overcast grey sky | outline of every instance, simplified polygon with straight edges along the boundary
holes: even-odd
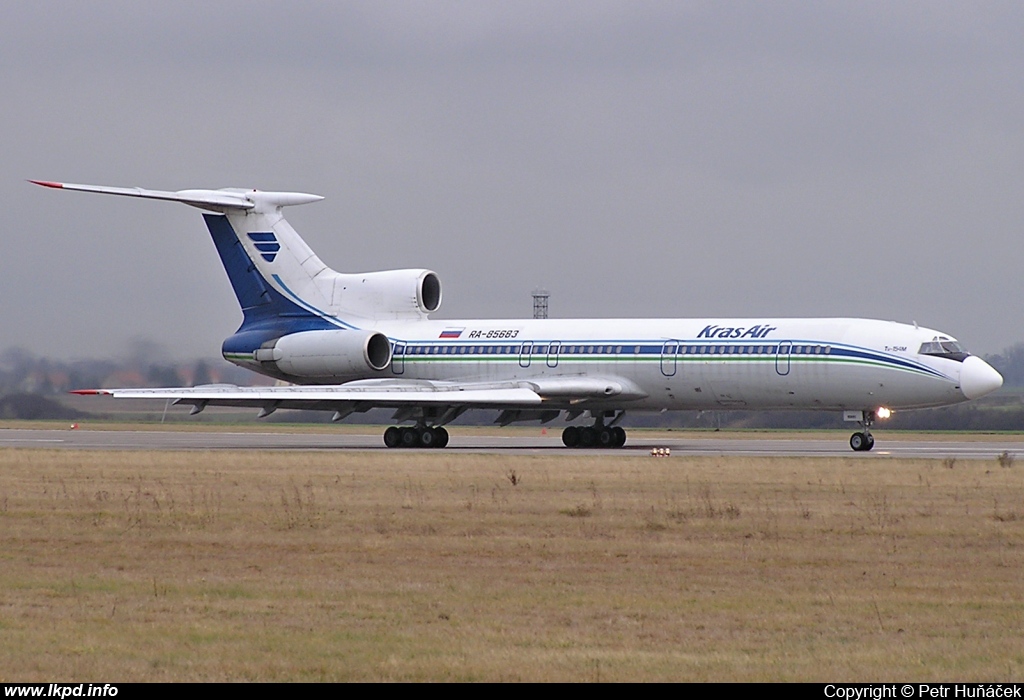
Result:
[[[214,356],[242,318],[197,209],[44,189],[25,184],[26,178],[165,189],[236,187],[308,191],[328,199],[287,211],[289,220],[326,263],[342,271],[428,266],[443,279],[445,318],[529,316],[534,286],[550,288],[552,316],[857,316],[913,321],[953,333],[976,353],[996,352],[1021,339],[1024,193],[1024,4],[1016,2],[313,2],[11,2],[0,27],[3,148],[0,189],[7,210],[0,280],[3,346],[66,358],[124,353],[131,337],[150,337],[181,357]]]

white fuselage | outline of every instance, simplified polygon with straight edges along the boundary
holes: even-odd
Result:
[[[968,400],[961,388],[962,361],[918,354],[921,344],[941,335],[936,331],[893,322],[858,319],[654,319],[382,321],[370,326],[393,340],[391,366],[375,375],[379,378],[465,382],[545,381],[561,377],[600,377],[622,381],[627,391],[587,403],[642,410],[735,408],[760,409],[822,409],[915,408],[945,405]],[[292,378],[299,383],[327,383],[323,380]],[[238,362],[257,370],[251,362]]]

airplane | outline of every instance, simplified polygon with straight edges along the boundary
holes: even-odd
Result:
[[[898,322],[852,318],[630,319],[431,320],[442,301],[441,281],[431,269],[408,269],[349,274],[337,272],[322,262],[284,218],[282,208],[323,200],[319,195],[239,189],[163,191],[29,180],[42,187],[179,202],[200,208],[243,314],[241,326],[222,343],[225,360],[288,384],[269,387],[241,387],[224,384],[175,388],[89,389],[73,393],[172,400],[191,407],[194,415],[208,406],[254,407],[262,418],[279,409],[331,410],[335,421],[379,407],[394,409],[393,422],[382,435],[386,447],[445,447],[450,439],[445,426],[470,409],[498,409],[497,424],[536,420],[546,423],[565,415],[564,446],[622,448],[627,438],[620,424],[627,411],[702,410],[716,409],[837,411],[860,428],[848,440],[853,451],[870,451],[874,445],[871,425],[893,411],[949,405],[982,397],[1003,385],[1001,374],[946,333]]]

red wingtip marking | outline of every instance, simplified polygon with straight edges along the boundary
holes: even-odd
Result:
[[[106,395],[110,393],[106,391],[98,389],[84,389],[82,390],[73,390],[68,393],[78,395]]]
[[[58,182],[49,181],[33,180],[30,179],[29,182],[35,184],[46,187],[59,189],[63,188],[63,184]]]

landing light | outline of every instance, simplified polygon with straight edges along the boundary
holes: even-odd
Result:
[[[876,418],[881,420],[888,419],[891,415],[891,410],[885,407],[879,407],[876,411]]]

